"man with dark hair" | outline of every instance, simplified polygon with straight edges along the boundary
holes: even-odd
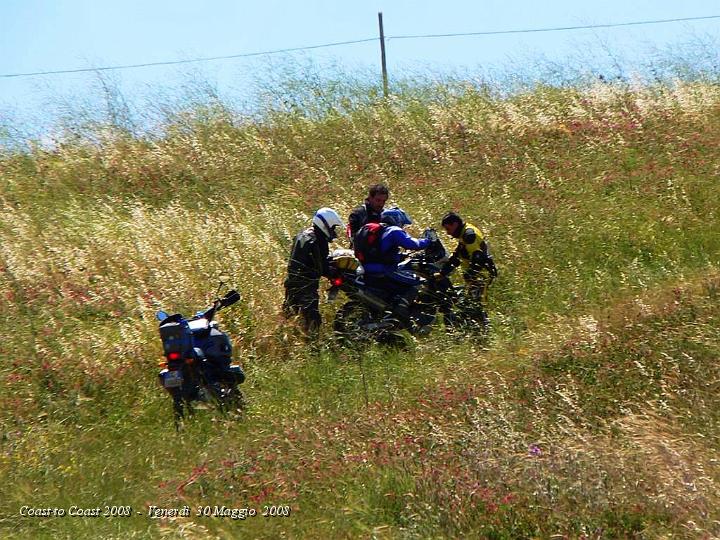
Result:
[[[364,204],[354,209],[351,213],[348,220],[347,235],[352,245],[353,239],[362,226],[368,223],[379,223],[384,206],[389,196],[389,191],[386,185],[379,183],[370,186],[368,196],[365,200]]]
[[[458,244],[453,254],[443,267],[438,277],[447,277],[457,266],[461,266],[465,283],[465,298],[468,303],[467,315],[473,320],[487,327],[488,321],[486,309],[488,287],[498,274],[496,267],[483,234],[479,228],[469,223],[463,221],[460,215],[454,212],[448,212],[442,219],[441,224],[447,233],[454,238],[458,239]]]

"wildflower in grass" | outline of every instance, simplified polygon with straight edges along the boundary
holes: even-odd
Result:
[[[286,521],[287,536],[336,537],[358,535],[353,515],[325,524],[312,513],[321,493],[324,513],[353,504],[362,513],[364,495],[381,469],[412,478],[411,486],[383,486],[383,493],[412,492],[397,518],[408,530],[388,529],[388,536],[465,537],[579,537],[591,522],[607,537],[717,535],[718,471],[712,441],[717,441],[717,318],[705,320],[700,300],[680,294],[661,305],[644,290],[658,287],[665,278],[717,270],[717,202],[718,84],[677,83],[659,91],[605,83],[583,90],[540,91],[498,99],[468,90],[434,103],[399,97],[386,107],[352,108],[326,122],[279,115],[265,124],[182,121],[150,141],[105,137],[96,144],[64,143],[56,150],[0,159],[0,297],[3,301],[1,359],[23,361],[1,365],[0,470],[8,480],[10,504],[26,504],[29,486],[46,500],[60,482],[77,490],[71,497],[107,496],[118,484],[96,479],[123,478],[132,504],[173,506],[176,498],[223,504],[233,497],[293,502],[293,513],[303,506],[305,520]],[[484,222],[501,244],[508,278],[497,292],[500,339],[491,351],[470,350],[443,368],[439,345],[421,343],[396,377],[389,362],[368,360],[373,403],[354,415],[352,375],[341,362],[322,375],[301,364],[302,354],[281,343],[281,282],[293,231],[309,218],[309,201],[331,205],[344,216],[364,185],[388,180],[419,222],[436,222],[442,207],[472,213],[466,202],[469,189],[483,201]],[[223,271],[240,280],[247,305],[226,318],[239,337],[238,351],[252,353],[257,383],[252,389],[256,410],[242,423],[208,425],[201,413],[177,444],[167,444],[166,432],[154,430],[155,396],[143,388],[158,351],[155,330],[147,322],[159,306],[178,309],[207,300],[206,279]],[[220,465],[204,473],[193,464],[212,447]],[[115,452],[109,462],[100,450],[116,447],[120,435],[142,450]],[[599,309],[612,309],[618,294],[627,299],[614,324]],[[246,536],[273,536],[269,521],[258,521]],[[209,536],[199,523],[165,534]],[[224,524],[205,522],[215,534],[228,535]],[[467,379],[484,380],[468,397]],[[41,527],[80,526],[59,520]],[[68,456],[85,456],[68,468]],[[132,536],[134,531],[118,529],[111,534]],[[385,388],[394,403],[388,415]]]

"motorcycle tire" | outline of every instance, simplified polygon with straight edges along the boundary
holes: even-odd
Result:
[[[244,396],[235,382],[219,382],[214,385],[208,387],[214,401],[219,412],[225,415],[229,413],[241,411],[245,406]]]
[[[232,385],[229,389],[222,403],[223,408],[223,412],[239,412],[245,409],[246,403],[244,395],[237,385]]]
[[[191,401],[184,394],[180,388],[177,388],[171,393],[173,401],[173,419],[175,428],[178,433],[181,430],[183,422],[187,415],[191,415],[195,412],[191,405]]]
[[[356,302],[346,302],[339,310],[336,314],[333,323],[333,329],[335,337],[339,344],[346,347],[359,346],[366,345],[377,338],[377,332],[371,331],[363,328],[363,325],[372,321],[373,317],[372,313],[367,307],[360,303]]]
[[[369,323],[377,322],[377,317],[363,304],[356,302],[347,302],[337,313],[333,325],[336,340],[342,346],[347,348],[358,347],[364,347],[374,342],[389,347],[404,349],[408,347],[407,339],[402,334],[390,329],[382,329],[368,330],[362,326]]]

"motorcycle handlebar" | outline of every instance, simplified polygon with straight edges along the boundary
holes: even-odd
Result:
[[[195,314],[196,315],[189,320],[204,318],[210,321],[213,319],[215,312],[225,307],[228,307],[236,303],[241,299],[241,294],[236,290],[230,290],[224,297],[215,299],[210,307],[203,312],[201,311]],[[161,310],[155,314],[161,325],[184,317],[180,314],[170,315],[166,312]]]
[[[223,298],[219,300],[220,304],[220,307],[227,307],[236,303],[241,299],[241,297],[238,291],[233,289],[227,293]]]

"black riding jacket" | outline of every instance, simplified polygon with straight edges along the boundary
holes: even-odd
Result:
[[[303,290],[301,289],[317,290],[320,278],[329,275],[328,261],[329,249],[328,240],[318,227],[314,226],[299,233],[294,240],[289,260],[285,285],[289,289]]]
[[[348,222],[349,232],[349,237],[352,239],[363,226],[368,223],[379,223],[381,218],[381,212],[377,212],[371,207],[366,199],[364,204],[354,209],[349,216]]]

